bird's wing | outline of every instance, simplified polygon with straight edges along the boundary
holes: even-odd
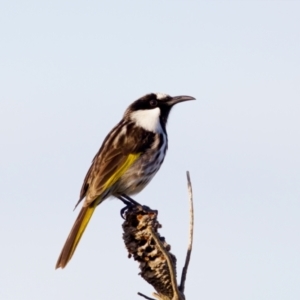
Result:
[[[80,194],[80,198],[76,205],[77,206],[85,196],[85,201],[84,206],[87,206],[94,202],[97,198],[115,183],[138,158],[144,149],[144,141],[149,142],[153,137],[151,132],[148,136],[142,136],[139,134],[133,135],[128,133],[127,130],[122,130],[126,124],[119,123],[108,135],[104,141],[100,149],[94,158],[92,164],[89,169],[84,180]]]
[[[89,185],[84,205],[89,205],[108,189],[113,186],[116,182],[126,171],[138,158],[140,155],[140,153],[125,153],[119,148],[114,149],[110,149],[108,154],[101,159],[101,157],[95,161],[93,170],[90,175],[91,179]]]

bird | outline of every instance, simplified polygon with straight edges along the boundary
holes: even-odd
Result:
[[[119,199],[126,203],[134,201],[129,197],[142,191],[151,180],[160,168],[164,160],[168,146],[168,137],[166,129],[169,114],[173,106],[184,101],[195,100],[195,98],[190,96],[177,96],[173,97],[169,95],[161,93],[151,93],[143,96],[132,103],[126,110],[121,120],[108,134],[104,140],[99,150],[96,154],[84,179],[78,200],[74,209],[83,201],[82,207],[78,215],[60,254],[56,264],[56,268],[64,268],[71,259],[84,232],[97,206],[111,196]]]

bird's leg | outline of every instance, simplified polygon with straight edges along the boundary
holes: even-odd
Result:
[[[127,208],[127,206],[131,206],[132,204],[132,203],[121,195],[120,195],[116,196],[116,197],[123,202],[126,206]]]
[[[125,219],[124,214],[128,208],[129,209],[130,207],[137,206],[141,206],[140,204],[128,196],[124,194],[120,194],[122,195],[115,196],[120,200],[126,205],[125,207],[121,209],[120,213],[122,218]]]
[[[120,214],[123,219],[125,220],[124,213],[125,215],[126,210],[128,210],[131,206],[132,208],[133,204],[131,202],[121,195],[118,195],[117,198],[122,201],[125,205],[125,207],[124,207],[120,210]]]
[[[121,196],[122,198],[127,200],[128,201],[132,204],[137,206],[141,206],[141,204],[140,204],[127,195],[125,194],[121,194]]]

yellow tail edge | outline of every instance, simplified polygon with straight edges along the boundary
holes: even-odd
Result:
[[[66,241],[58,259],[56,265],[56,269],[59,268],[64,268],[70,260],[72,257],[83,234],[95,210],[96,206],[93,206],[89,207],[82,207],[76,220]]]

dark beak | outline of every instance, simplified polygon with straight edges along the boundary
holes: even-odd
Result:
[[[173,97],[167,101],[168,105],[171,106],[172,106],[178,103],[191,100],[197,100],[193,97],[191,96],[187,96],[185,95],[183,96],[177,96]]]

